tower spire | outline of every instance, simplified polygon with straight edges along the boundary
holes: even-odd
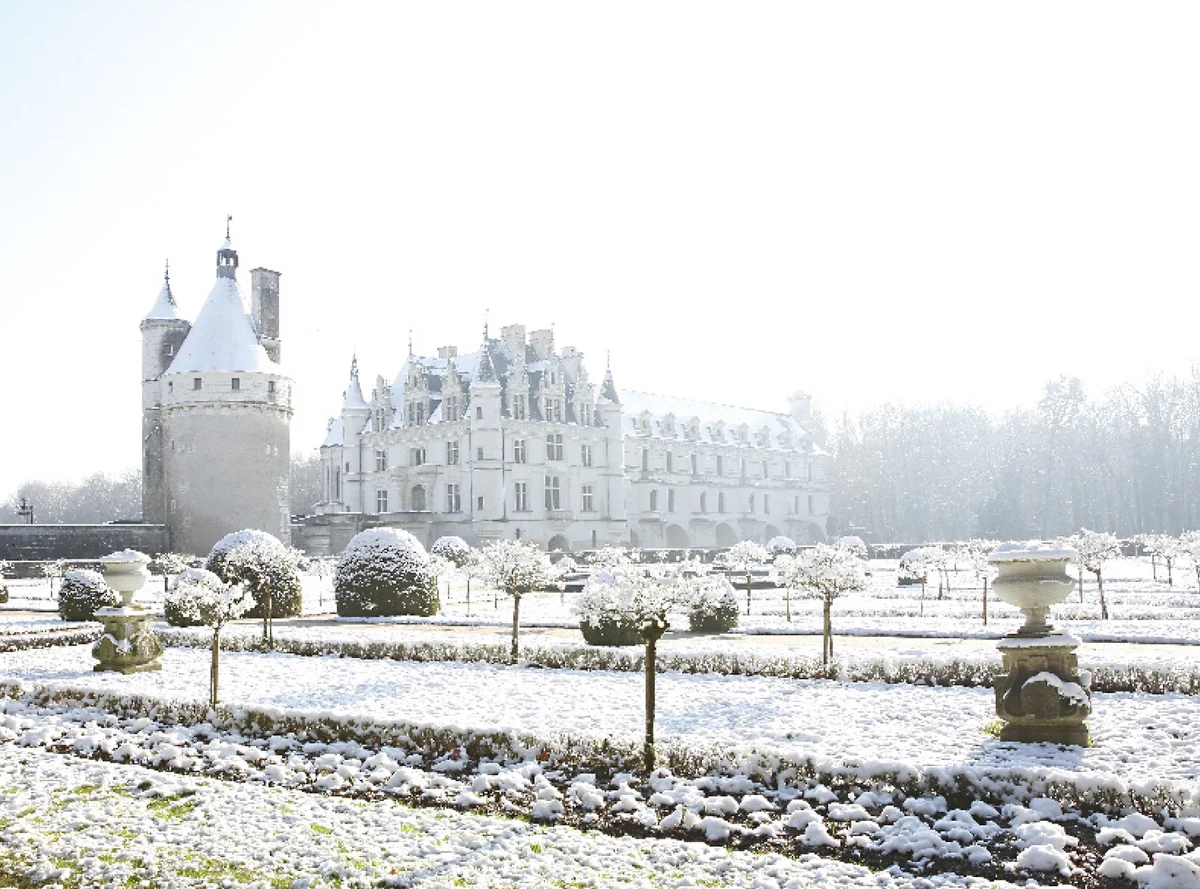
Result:
[[[230,235],[230,225],[232,218],[232,214],[227,214],[226,225],[226,240],[229,241],[231,236]]]

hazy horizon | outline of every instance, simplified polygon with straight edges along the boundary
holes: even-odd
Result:
[[[888,402],[973,403],[993,413],[1034,404],[1050,378],[1080,376],[1090,397],[1156,373],[1185,374],[1196,360],[1187,313],[1196,299],[1200,125],[1190,114],[1200,63],[1190,45],[1200,11],[1187,4],[1107,9],[1081,4],[979,8],[948,3],[830,7],[611,4],[597,9],[535,4],[392,8],[219,2],[202,7],[69,3],[0,9],[0,105],[9,138],[0,143],[0,260],[5,270],[0,328],[0,375],[8,429],[0,462],[0,497],[27,479],[64,480],[140,466],[140,320],[154,302],[168,256],[174,292],[191,320],[210,289],[227,212],[244,274],[259,264],[280,271],[284,366],[297,382],[292,452],[305,454],[320,445],[356,352],[367,390],[381,373],[390,384],[409,349],[432,355],[441,344],[475,349],[487,311],[493,335],[507,323],[556,328],[556,345],[577,345],[597,378],[609,351],[618,387],[782,411],[792,390],[806,390],[830,420]]]

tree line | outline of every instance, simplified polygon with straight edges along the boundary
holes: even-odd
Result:
[[[833,459],[830,531],[841,534],[858,533],[877,541],[917,542],[985,537],[995,539],[1058,538],[1083,527],[1106,529],[1124,537],[1157,531],[1176,535],[1200,526],[1200,368],[1185,377],[1154,377],[1141,386],[1124,385],[1089,399],[1079,379],[1064,376],[1047,383],[1036,405],[993,415],[971,405],[886,405],[858,416],[845,415],[822,435]]]

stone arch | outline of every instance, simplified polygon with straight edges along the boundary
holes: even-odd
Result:
[[[688,548],[690,544],[688,535],[684,528],[676,524],[671,524],[666,527],[665,532],[665,540],[667,548],[680,549]]]
[[[737,533],[732,526],[726,523],[719,523],[715,529],[715,540],[717,548],[731,547],[740,541]]]
[[[547,552],[561,551],[568,554],[571,550],[571,546],[567,536],[558,534],[551,537],[547,544]]]
[[[762,542],[765,544],[773,538],[783,536],[779,528],[773,525],[769,524],[764,529]]]

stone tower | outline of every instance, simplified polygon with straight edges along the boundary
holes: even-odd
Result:
[[[145,438],[147,521],[160,507],[168,525],[173,550],[204,555],[224,534],[245,528],[265,530],[287,543],[291,535],[288,497],[292,382],[280,368],[278,273],[262,269],[252,271],[253,307],[247,305],[237,281],[238,255],[231,245],[228,234],[217,252],[216,282],[190,329],[183,323],[168,327],[159,303],[142,324],[144,366],[151,370],[155,348],[165,359],[168,344],[173,353],[149,397],[145,423],[156,423],[160,438]],[[167,341],[182,332],[178,347]],[[150,471],[161,465],[160,482]]]
[[[142,418],[143,466],[142,521],[154,524],[165,524],[167,520],[167,498],[164,477],[164,441],[162,419],[161,377],[171,363],[191,328],[191,324],[180,315],[177,303],[171,290],[168,267],[164,274],[164,283],[153,306],[140,325],[142,336]]]

